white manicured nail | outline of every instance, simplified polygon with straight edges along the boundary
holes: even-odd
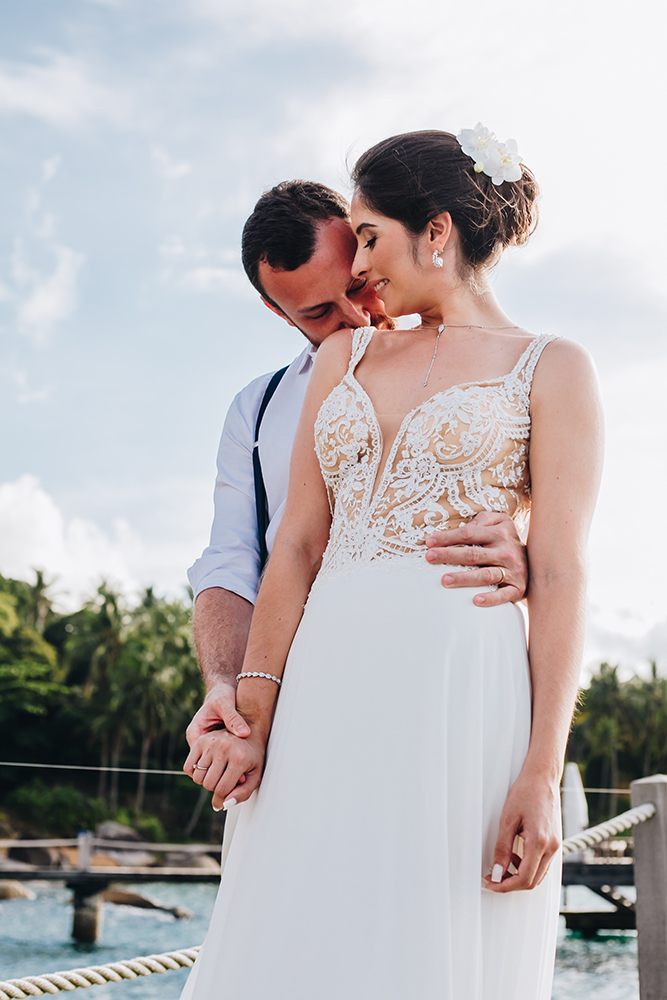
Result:
[[[222,809],[226,811],[237,804],[237,800],[235,798],[231,798],[223,802]]]
[[[217,813],[221,811],[222,811],[222,807],[218,807],[212,806],[214,812],[215,811]]]
[[[503,875],[503,866],[497,862],[493,867],[491,877],[491,881],[494,883],[500,883]]]

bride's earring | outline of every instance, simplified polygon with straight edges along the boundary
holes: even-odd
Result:
[[[432,256],[433,265],[437,268],[442,268],[444,263],[441,257],[439,249],[435,249]]]

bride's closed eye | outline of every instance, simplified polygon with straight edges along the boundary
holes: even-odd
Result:
[[[364,249],[368,248],[372,248],[375,243],[377,239],[377,236],[372,236],[364,246]]]

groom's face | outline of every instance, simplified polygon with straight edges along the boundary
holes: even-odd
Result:
[[[354,279],[350,273],[357,247],[357,241],[347,220],[333,218],[318,225],[316,250],[309,261],[293,271],[273,269],[266,263],[259,263],[260,280],[267,294],[279,308],[266,304],[302,332],[317,347],[335,330],[364,326],[384,320],[385,316],[382,303],[364,280]]]

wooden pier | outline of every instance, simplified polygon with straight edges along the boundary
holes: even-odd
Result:
[[[563,883],[565,887],[583,885],[614,905],[615,911],[564,912],[569,926],[591,936],[600,929],[638,929],[640,1000],[667,1000],[667,775],[656,775],[631,783],[632,809],[602,824],[565,839],[562,849],[574,858],[563,864]],[[73,935],[80,941],[96,941],[100,929],[102,892],[115,882],[147,883],[160,881],[217,883],[221,877],[218,871],[184,867],[93,865],[92,849],[96,847],[135,851],[140,847],[158,854],[171,852],[209,854],[218,852],[209,845],[181,845],[97,840],[85,832],[75,841],[0,841],[0,847],[36,846],[77,847],[77,864],[67,867],[41,867],[24,864],[0,868],[0,878],[24,881],[39,880],[62,881],[72,889],[74,897]],[[633,826],[635,857],[589,857],[588,848],[614,837]],[[618,889],[634,885],[638,891],[636,905]],[[162,966],[149,971],[165,971]],[[45,992],[54,992],[48,984]]]
[[[82,832],[77,839],[21,840],[0,840],[0,847],[11,848],[76,848],[76,866],[39,866],[20,863],[11,866],[11,860],[0,868],[0,879],[23,881],[45,880],[63,882],[73,893],[73,912],[72,935],[78,942],[93,943],[101,936],[103,894],[111,885],[119,882],[132,883],[166,882],[183,883],[219,883],[220,870],[185,867],[102,865],[92,865],[94,849],[110,849],[117,852],[142,850],[157,854],[219,854],[219,849],[206,845],[157,844],[148,842],[107,840],[93,837],[90,832]]]

